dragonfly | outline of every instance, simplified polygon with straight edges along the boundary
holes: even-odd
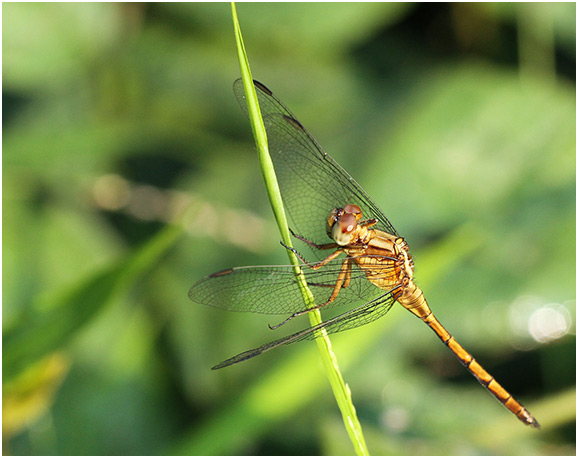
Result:
[[[190,289],[189,298],[195,302],[230,311],[289,316],[271,329],[277,328],[294,318],[307,313],[313,308],[326,310],[359,302],[356,306],[316,325],[241,353],[216,365],[212,369],[219,369],[250,359],[280,346],[316,338],[322,330],[335,333],[365,325],[384,316],[396,302],[426,323],[473,376],[501,403],[526,425],[539,428],[539,422],[473,358],[442,325],[431,311],[422,291],[414,281],[414,262],[407,243],[397,232],[383,212],[356,181],[326,152],[283,103],[263,83],[254,82],[268,138],[269,148],[293,236],[300,250],[288,247],[302,260],[298,270],[293,266],[261,266],[229,268],[202,278]],[[302,294],[299,275],[304,277],[315,299],[315,306],[308,306]],[[247,114],[243,85],[240,79],[233,84],[234,94]],[[301,249],[307,250],[315,261],[308,261]]]

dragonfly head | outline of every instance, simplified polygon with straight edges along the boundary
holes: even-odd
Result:
[[[358,222],[361,218],[362,214],[361,210],[357,205],[349,204],[341,208],[332,209],[327,219],[327,235],[331,238],[340,246],[345,246],[352,243],[357,234]]]

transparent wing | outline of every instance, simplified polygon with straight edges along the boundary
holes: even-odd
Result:
[[[398,234],[382,211],[346,171],[326,153],[283,103],[262,84],[255,82],[258,97],[268,137],[269,147],[287,213],[294,232],[317,244],[330,242],[325,230],[325,222],[332,209],[350,204],[359,205],[366,219],[376,219],[377,223],[372,227],[394,235]],[[292,266],[261,266],[228,269],[201,279],[190,289],[189,296],[193,301],[226,310],[270,314],[292,314],[303,312],[307,308],[300,291]],[[221,363],[212,369],[218,369],[253,357],[282,345],[315,338],[321,329],[333,333],[364,325],[379,318],[389,311],[394,301],[392,292],[402,286],[397,284],[391,291],[384,291],[368,280],[363,270],[351,261],[350,281],[348,285],[340,290],[336,299],[324,307],[335,307],[363,299],[365,303],[315,326],[242,353]],[[301,269],[318,305],[328,301],[333,291],[344,262],[343,258],[334,260],[316,271],[304,265]],[[379,255],[379,274],[388,279],[394,278],[395,259]],[[243,110],[247,112],[242,81],[238,79],[234,84],[234,92]],[[318,249],[314,254],[319,260],[327,254]]]
[[[326,321],[314,327],[309,328],[285,337],[265,344],[251,350],[246,351],[224,361],[213,367],[212,369],[220,369],[257,356],[265,352],[280,346],[297,342],[304,340],[310,340],[317,337],[317,332],[324,328],[329,333],[334,333],[350,329],[367,324],[378,319],[387,313],[395,301],[390,291],[385,293],[373,300],[360,306]]]
[[[259,82],[255,81],[256,89],[267,133],[270,152],[275,168],[286,210],[290,220],[290,226],[294,232],[318,244],[326,243],[330,241],[326,233],[325,222],[329,213],[332,209],[350,204],[357,204],[361,209],[365,219],[375,218],[379,222],[373,227],[398,236],[394,228],[382,211],[351,176],[330,156],[321,147],[281,101],[273,95],[271,91]],[[247,112],[242,81],[238,79],[234,84],[234,92],[243,110]],[[318,258],[322,258],[322,253],[315,253]]]
[[[291,314],[301,312],[307,309],[292,266],[259,266],[255,267],[238,267],[215,273],[200,280],[190,289],[189,296],[192,301],[230,311],[249,312],[267,314]],[[305,264],[300,267],[314,296],[316,304],[322,304],[328,301],[333,291],[345,258],[341,257],[332,261],[315,271]],[[382,295],[384,291],[367,280],[365,273],[355,263],[351,262],[350,284],[345,288],[341,288],[336,299],[323,308],[334,307],[361,300],[368,301]],[[396,259],[383,256],[375,256],[375,261],[380,263],[380,275],[391,279]],[[349,258],[352,262],[356,258]]]

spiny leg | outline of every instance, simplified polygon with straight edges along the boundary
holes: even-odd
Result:
[[[300,240],[313,248],[320,250],[329,249],[335,248],[339,246],[337,243],[317,244],[313,242],[302,236],[296,234],[290,229],[289,229],[293,237],[294,237],[299,240]]]
[[[286,245],[281,241],[281,245],[287,249],[293,252],[303,263],[314,270],[316,270],[325,265],[329,262],[334,259],[341,254],[344,250],[340,248],[322,260],[317,263],[311,264],[295,249]],[[336,244],[330,244],[324,249],[335,248],[339,246]]]
[[[375,218],[374,218],[358,222],[358,226],[365,227],[370,227],[375,225],[379,221]]]
[[[333,302],[337,297],[342,287],[348,287],[351,280],[351,258],[347,257],[343,262],[331,295],[327,301],[305,310],[299,312],[295,312],[279,324],[273,326],[269,325],[270,330],[276,329],[296,317],[307,313],[312,310],[321,308]],[[327,258],[334,257],[335,253],[340,254],[340,252],[335,252]],[[326,260],[321,261],[326,263],[327,257]],[[322,267],[320,265],[315,268]]]

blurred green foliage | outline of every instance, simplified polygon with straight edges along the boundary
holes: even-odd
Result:
[[[188,288],[201,276],[235,265],[286,263],[264,191],[248,124],[232,95],[231,84],[239,75],[229,4],[149,3],[8,3],[3,5],[3,426],[5,454],[351,454],[351,449],[312,342],[284,348],[220,372],[208,370],[214,363],[294,329],[268,330],[269,317],[229,314],[187,301]],[[541,421],[542,431],[526,429],[486,393],[423,324],[396,306],[384,320],[332,338],[372,454],[432,454],[575,455],[576,137],[574,3],[502,4],[246,4],[237,6],[253,74],[281,98],[328,151],[363,185],[413,247],[417,279],[438,318],[475,357]]]

